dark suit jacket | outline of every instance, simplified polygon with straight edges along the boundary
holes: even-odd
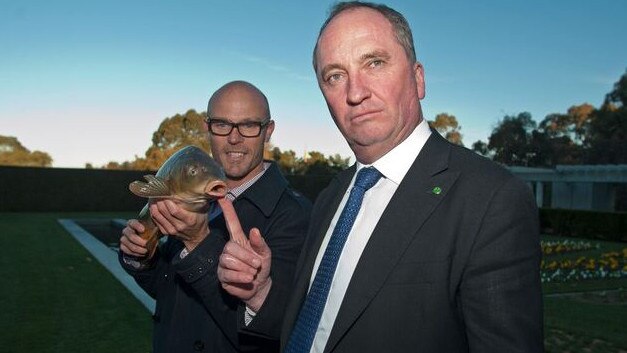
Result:
[[[529,187],[504,169],[464,148],[452,145],[434,131],[395,193],[375,229],[356,267],[324,352],[541,352],[543,348],[542,300],[539,275],[540,251],[537,209]],[[326,231],[355,171],[354,165],[334,179],[318,198],[314,206],[307,238],[297,267],[295,288],[287,309],[281,336],[282,348],[286,344],[307,291],[315,259]],[[438,186],[442,192],[433,191]]]
[[[145,291],[157,300],[154,319],[153,348],[155,353],[164,352],[236,352],[240,351],[277,352],[279,347],[278,340],[274,341],[239,333],[243,326],[244,304],[226,293],[221,287],[216,271],[220,255],[229,237],[223,215],[210,222],[211,234],[196,248],[183,259],[178,256],[183,247],[183,243],[171,237],[159,247],[154,258],[154,266],[145,270],[138,271],[121,261],[122,265]],[[246,235],[252,227],[258,227],[272,251],[272,263],[277,265],[270,270],[273,281],[279,283],[291,283],[295,266],[305,236],[312,204],[301,195],[290,189],[274,162],[263,176],[234,201],[234,206]]]

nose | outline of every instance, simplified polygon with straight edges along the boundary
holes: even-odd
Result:
[[[357,105],[366,99],[370,97],[371,93],[368,87],[358,73],[351,76],[348,80],[347,91],[347,103],[350,105]]]
[[[239,132],[239,129],[234,127],[231,131],[229,135],[227,137],[227,141],[231,144],[236,144],[242,142],[244,138]]]

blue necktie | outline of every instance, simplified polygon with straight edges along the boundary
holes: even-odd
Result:
[[[370,167],[361,169],[357,175],[356,180],[331,236],[306,299],[302,306],[292,333],[287,344],[285,353],[308,353],[311,348],[329,292],[331,284],[341,252],[361,206],[365,192],[377,183],[382,174],[374,168]]]

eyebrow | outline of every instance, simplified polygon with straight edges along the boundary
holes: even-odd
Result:
[[[387,51],[381,50],[375,50],[370,52],[362,54],[359,59],[362,63],[369,60],[374,59],[380,59],[389,60],[391,56]],[[338,64],[334,62],[333,64],[329,64],[322,68],[320,72],[322,77],[329,71],[336,69],[343,69],[343,65]]]
[[[364,54],[359,57],[362,62],[367,61],[371,59],[379,59],[377,58],[384,59],[388,60],[391,56],[386,51],[380,50],[374,50],[374,51],[367,53]]]

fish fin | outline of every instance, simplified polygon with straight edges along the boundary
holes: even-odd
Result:
[[[139,181],[132,182],[129,186],[130,191],[136,195],[142,197],[151,198],[162,197],[166,197],[170,196],[170,190],[169,188],[163,179],[156,177],[152,175],[145,175],[144,177],[147,181],[147,183]]]

